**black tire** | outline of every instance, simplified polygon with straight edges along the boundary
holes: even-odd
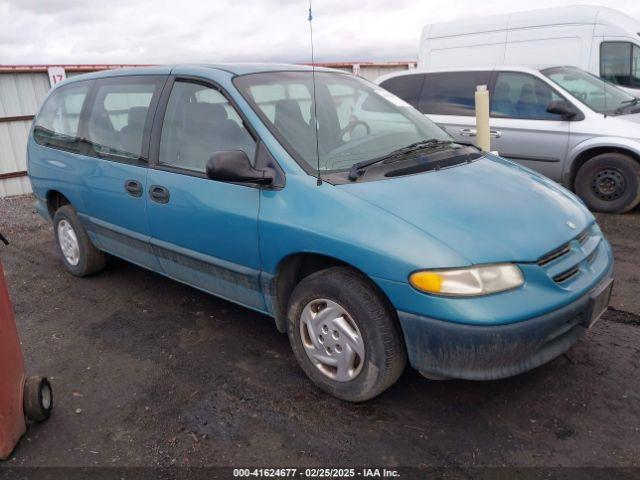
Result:
[[[49,418],[53,407],[53,395],[51,385],[46,377],[32,376],[25,380],[23,396],[23,407],[26,420],[31,423],[41,422]]]
[[[296,286],[289,301],[287,331],[292,348],[298,362],[308,377],[321,389],[340,399],[352,402],[362,402],[375,397],[396,382],[406,366],[406,352],[404,342],[397,324],[397,318],[371,282],[358,272],[346,267],[336,267],[317,272],[306,277]],[[364,360],[359,372],[351,381],[337,381],[330,378],[314,365],[305,351],[300,327],[302,310],[311,302],[320,299],[326,299],[338,303],[349,315],[360,331],[365,349]]]
[[[84,228],[77,217],[75,210],[71,205],[64,205],[55,212],[53,220],[53,225],[56,244],[64,265],[69,272],[76,276],[82,277],[94,274],[104,269],[106,262],[106,255],[95,247],[90,240]],[[57,226],[64,220],[70,224],[77,238],[79,249],[79,260],[74,266],[63,254]]]
[[[619,153],[605,153],[593,157],[580,167],[576,176],[575,185],[575,191],[585,202],[590,209],[597,212],[614,213],[623,213],[630,210],[640,203],[640,164],[634,159]]]

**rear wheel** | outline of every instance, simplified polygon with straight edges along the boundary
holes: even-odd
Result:
[[[82,277],[96,273],[102,270],[106,263],[106,256],[92,244],[84,228],[78,219],[74,209],[71,205],[64,205],[55,212],[53,220],[54,231],[56,242],[64,264],[68,271],[74,275]]]
[[[575,191],[585,202],[590,209],[594,211],[610,213],[622,213],[632,209],[640,202],[640,164],[634,159],[626,155],[617,153],[606,153],[596,156],[587,161],[578,171],[575,182]]]
[[[303,279],[294,290],[289,304],[288,315],[288,335],[296,358],[307,375],[317,386],[340,399],[356,402],[368,400],[381,393],[396,381],[406,366],[406,349],[392,313],[373,286],[358,272],[346,267],[335,267],[315,273]]]

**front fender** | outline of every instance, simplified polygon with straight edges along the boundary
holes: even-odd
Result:
[[[609,148],[626,150],[640,157],[640,140],[629,138],[610,136],[605,137],[593,137],[585,140],[575,145],[568,153],[567,157],[568,161],[565,163],[562,175],[562,183],[567,186],[571,186],[573,178],[575,162],[587,151],[595,149]]]

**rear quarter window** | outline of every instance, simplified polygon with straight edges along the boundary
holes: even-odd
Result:
[[[78,151],[78,132],[81,112],[90,87],[90,82],[78,82],[57,88],[46,101],[36,119],[34,130],[34,139],[38,144],[71,151]]]
[[[475,93],[477,85],[488,85],[491,78],[491,72],[479,71],[471,72],[448,72],[427,74],[425,80],[418,108],[422,113],[431,114],[466,116],[475,116]]]

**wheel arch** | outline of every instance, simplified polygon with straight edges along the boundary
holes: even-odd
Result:
[[[640,163],[640,154],[638,150],[634,150],[632,147],[623,145],[613,145],[596,145],[585,148],[577,153],[572,160],[569,171],[569,175],[566,183],[572,191],[575,191],[575,179],[580,168],[590,159],[598,155],[608,153],[617,153],[629,156],[639,163]]]
[[[67,204],[71,205],[70,201],[64,194],[57,190],[52,189],[46,192],[46,202],[47,210],[49,214],[50,218],[52,218],[57,210],[62,206]]]
[[[343,260],[329,255],[312,252],[299,252],[290,254],[281,259],[278,264],[272,286],[274,316],[278,330],[282,333],[286,332],[287,312],[289,300],[293,291],[300,281],[313,273],[333,267],[347,267],[357,272],[366,282],[372,286],[395,317],[395,310],[392,303],[388,297],[366,273],[357,267]]]

